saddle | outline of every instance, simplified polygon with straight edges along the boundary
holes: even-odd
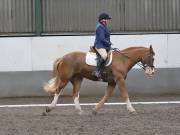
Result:
[[[89,52],[87,52],[86,57],[86,64],[92,66],[97,66],[97,60],[99,56],[97,55],[99,55],[95,48],[92,46],[91,45]],[[105,62],[105,66],[107,67],[108,66],[112,63],[112,51],[109,51],[108,54],[108,56]]]

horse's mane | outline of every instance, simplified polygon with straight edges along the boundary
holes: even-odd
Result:
[[[137,51],[138,48],[138,50],[141,49],[148,49],[145,47],[139,46],[137,47],[129,47],[125,49],[121,50],[121,53],[126,54],[131,51]]]

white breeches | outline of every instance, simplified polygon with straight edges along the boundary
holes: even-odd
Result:
[[[107,53],[106,49],[102,48],[97,49],[96,47],[97,52],[101,55],[101,56],[105,61],[107,58]]]

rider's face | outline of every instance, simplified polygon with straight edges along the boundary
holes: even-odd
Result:
[[[106,19],[106,24],[108,25],[109,24],[111,20],[110,19]]]
[[[106,24],[107,26],[110,22],[110,19],[103,19],[101,22]]]

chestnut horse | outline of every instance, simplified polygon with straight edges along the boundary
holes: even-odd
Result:
[[[113,57],[111,65],[110,65],[104,69],[105,75],[102,75],[102,79],[103,81],[108,83],[108,85],[104,96],[97,105],[93,109],[93,113],[97,113],[97,112],[104,104],[109,98],[112,94],[113,90],[117,84],[121,94],[125,101],[127,106],[127,110],[131,113],[136,113],[136,112],[132,105],[130,101],[125,83],[125,81],[127,74],[130,70],[136,63],[141,64],[141,66],[145,71],[145,72],[148,76],[152,76],[154,72],[154,58],[153,58],[155,54],[151,45],[150,48],[142,47],[132,47],[122,50],[114,49],[112,56]],[[83,78],[86,78],[94,81],[98,81],[99,79],[97,78],[92,74],[95,69],[95,66],[90,66],[85,63],[85,61],[86,53],[82,52],[71,52],[58,59],[54,62],[54,68],[53,72],[54,74],[54,78],[49,81],[44,87],[45,91],[54,94],[54,99],[51,104],[51,105],[46,108],[46,112],[44,112],[44,115],[51,111],[56,105],[61,92],[62,92],[62,89],[66,86],[68,82],[71,82],[73,86],[73,97],[75,105],[75,107],[79,114],[83,113],[80,105],[79,102],[79,92]]]

